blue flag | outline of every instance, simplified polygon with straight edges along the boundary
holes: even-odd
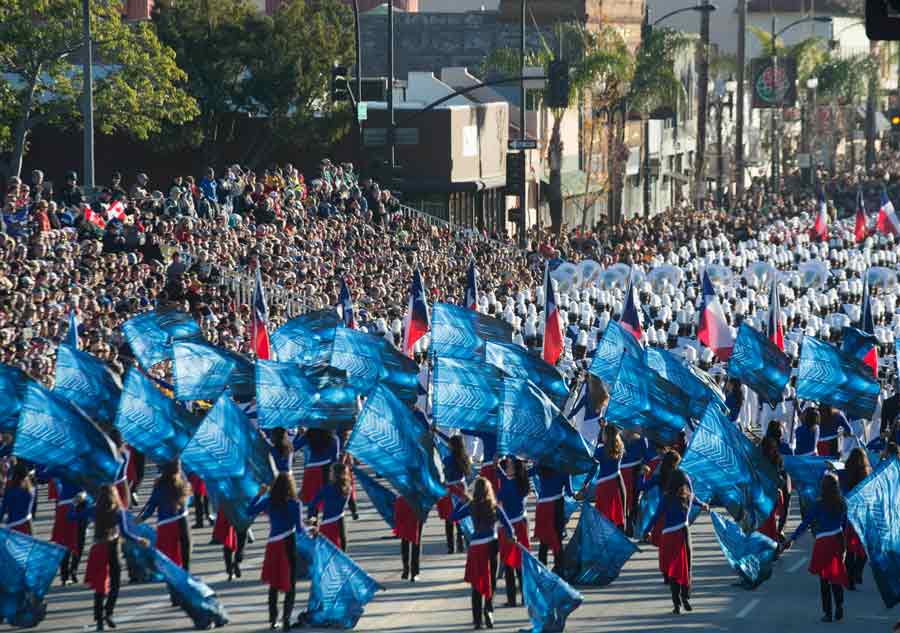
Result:
[[[874,578],[887,609],[900,603],[900,513],[897,500],[900,496],[900,460],[890,459],[882,462],[869,477],[855,487],[846,499],[849,519],[861,541],[870,561]]]
[[[68,329],[64,343],[74,349],[79,349],[78,323],[75,310],[70,308],[68,322]]]
[[[583,596],[562,579],[544,566],[521,545],[516,545],[521,549],[522,559],[522,592],[532,626],[531,633],[560,633],[564,630],[567,617],[583,603]]]
[[[743,322],[740,327],[728,366],[728,375],[746,385],[773,406],[781,401],[783,391],[790,377],[791,367],[789,359],[775,344],[759,331]]]
[[[705,412],[707,405],[715,400],[724,406],[724,401],[719,400],[718,394],[685,365],[678,357],[666,350],[654,347],[648,347],[645,351],[645,361],[648,366],[669,382],[673,384],[688,396],[688,409],[692,418],[701,419]]]
[[[841,350],[863,362],[873,349],[878,346],[878,341],[874,334],[868,333],[856,328],[850,327],[845,327],[842,331],[841,341],[842,339]]]
[[[336,547],[326,538],[320,536],[315,539],[314,564],[310,575],[312,580],[306,616],[308,623],[314,626],[353,629],[363,614],[365,605],[372,600],[376,592],[384,588],[379,584],[342,551]]]
[[[259,425],[264,429],[283,428],[287,429],[303,426],[307,428],[325,428],[333,430],[342,430],[351,427],[356,415],[358,390],[350,386],[345,372],[326,366],[304,368],[295,363],[258,360],[256,364],[256,402]]]
[[[175,398],[181,401],[204,400],[216,400],[226,388],[230,389],[236,398],[242,401],[251,400],[255,395],[254,366],[252,362],[240,354],[210,344],[204,341],[175,341],[173,345],[174,355],[173,372],[174,376]]]
[[[778,487],[778,476],[770,462],[763,457],[760,449],[744,435],[737,426],[729,421],[718,406],[710,406],[693,435],[680,468],[691,477],[694,494],[706,503],[724,506],[732,516],[748,532],[755,530],[768,518],[774,508]]]
[[[432,421],[437,425],[470,431],[496,433],[502,405],[501,395],[503,380],[499,370],[483,363],[438,356],[435,360],[432,375]]]
[[[66,549],[56,544],[39,540],[16,531],[0,527],[0,620],[10,625],[27,628],[36,626],[43,620],[46,613],[46,606],[44,599],[67,551]]]
[[[573,537],[565,547],[563,561],[563,577],[569,582],[576,585],[606,586],[618,577],[623,566],[639,548],[590,503],[585,501],[581,508],[581,516]]]
[[[532,381],[559,408],[563,407],[570,392],[560,371],[536,355],[530,353],[518,345],[511,343],[500,343],[488,341],[484,345],[486,362],[500,370],[504,375],[508,377]]]
[[[554,419],[559,416],[559,411],[546,394],[530,381],[506,377],[502,382],[502,407],[498,418],[496,451],[500,456],[508,454],[537,459],[548,449],[546,442],[549,438],[551,425]]]
[[[226,392],[221,396],[202,422],[182,453],[182,461],[186,470],[195,472],[202,477],[211,493],[220,501],[220,511],[224,511],[230,523],[239,531],[246,530],[254,520],[248,513],[249,506],[263,484],[270,485],[274,475],[268,444]]]
[[[54,387],[53,391],[76,405],[92,419],[104,428],[109,428],[115,420],[120,397],[122,392],[122,384],[120,378],[108,366],[95,356],[66,345],[58,345]]]
[[[32,382],[25,373],[17,368],[0,363],[0,432],[14,432],[17,426],[28,383]]]
[[[295,362],[305,365],[314,364],[325,361],[333,341],[337,326],[341,323],[341,319],[334,310],[329,309],[307,313],[287,322],[270,335],[270,344],[277,358],[283,362]]]
[[[642,429],[645,435],[658,442],[666,444],[677,439],[680,431],[686,426],[691,413],[687,394],[644,364],[643,357],[636,357],[625,353],[621,358],[616,378],[612,385],[606,419],[626,429]],[[623,336],[632,337],[626,331]]]
[[[139,583],[159,582],[163,581],[163,575],[157,570],[154,552],[157,542],[156,530],[147,524],[137,523],[130,512],[125,511],[125,519],[129,532],[141,538],[147,539],[149,546],[145,547],[133,540],[127,538],[122,540],[122,550],[130,577]]]
[[[219,601],[214,591],[200,579],[192,575],[174,563],[164,554],[158,550],[152,549],[157,571],[161,574],[176,604],[188,614],[197,629],[204,630],[214,626],[218,628],[228,623],[229,619],[226,611]]]
[[[380,381],[387,386],[402,401],[409,404],[414,404],[419,394],[419,368],[414,360],[405,356],[383,338],[378,338],[382,349],[382,364],[380,376]]]
[[[872,370],[851,354],[842,351],[830,344],[806,335],[803,340],[798,371],[797,390],[797,398],[830,405],[842,411],[851,419],[868,419],[872,417],[880,391],[879,383],[873,376]]]
[[[638,512],[638,518],[635,530],[636,534],[642,537],[652,531],[651,521],[658,511],[661,498],[661,490],[659,484],[655,484],[645,491],[640,500]],[[701,507],[697,504],[691,504],[689,519],[690,524],[694,524],[701,511]]]
[[[152,380],[135,367],[128,370],[115,424],[127,442],[158,464],[170,462],[177,458],[201,423],[201,418],[189,412],[174,400],[163,393]]]
[[[362,392],[367,392],[373,388],[380,378],[382,365],[383,339],[364,333],[360,331],[341,327],[335,332],[332,350],[329,361],[331,366],[346,371],[351,384]]]
[[[722,517],[715,512],[710,512],[711,518],[717,539],[728,564],[740,577],[745,587],[754,588],[760,585],[772,575],[772,568],[777,550],[778,544],[768,537],[758,532],[753,532],[746,536],[736,523]]]
[[[582,435],[567,421],[561,416],[557,416],[553,420],[546,436],[534,450],[536,454],[533,458],[538,464],[572,475],[588,473],[594,465],[593,452],[587,445]]]
[[[819,493],[821,481],[826,471],[830,468],[828,458],[816,456],[797,456],[785,455],[783,459],[784,469],[790,477],[794,489],[798,491],[801,505],[801,511],[805,514],[815,501]]]
[[[601,379],[609,386],[615,382],[618,374],[620,361],[626,355],[642,360],[644,356],[643,349],[633,335],[627,331],[617,322],[611,320],[597,345],[589,371],[593,375]]]
[[[44,466],[50,471],[65,474],[66,478],[88,491],[94,492],[102,485],[114,482],[119,469],[119,463],[115,447],[99,427],[65,399],[34,382],[29,382],[20,416],[13,453],[22,458]]]
[[[358,417],[346,450],[370,466],[389,481],[397,492],[404,497],[423,522],[430,509],[446,492],[435,465],[433,439],[431,433],[414,419],[412,412],[383,385],[378,385],[371,393]]]
[[[162,361],[172,359],[172,344],[174,340],[186,339],[202,340],[202,333],[199,327],[190,316],[184,313],[172,311],[152,311],[133,317],[122,325],[123,334],[137,360],[145,370]]]
[[[440,357],[475,360],[484,359],[486,342],[491,341],[503,343],[512,343],[513,333],[511,326],[499,319],[486,316],[465,307],[442,303],[437,303],[433,306],[431,318],[431,340],[430,347],[433,354]]]
[[[353,473],[356,481],[360,483],[367,496],[374,506],[376,510],[385,521],[392,529],[395,527],[394,506],[397,496],[360,468],[353,466]]]

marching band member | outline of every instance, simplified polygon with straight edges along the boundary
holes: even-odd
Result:
[[[818,454],[818,447],[820,443],[820,420],[819,411],[812,407],[809,407],[802,412],[802,424],[795,430],[795,445],[794,454],[798,456],[813,456]]]
[[[453,498],[461,499],[466,489],[466,479],[471,471],[472,463],[465,447],[463,435],[455,435],[447,439],[451,454],[442,460],[444,476],[448,494],[439,500],[437,505],[439,517],[444,520],[448,554],[454,554],[454,530],[455,524],[450,518],[454,508]],[[456,551],[464,551],[462,532],[457,530],[456,535]]]
[[[190,569],[191,540],[187,506],[188,486],[182,475],[180,461],[176,460],[162,465],[160,476],[154,484],[150,497],[137,518],[138,521],[143,521],[157,513],[157,549],[164,554],[177,565],[186,570]]]
[[[60,565],[60,571],[61,581],[64,587],[68,580],[76,584],[77,578],[76,574],[84,544],[86,522],[69,519],[70,512],[77,496],[83,492],[78,486],[63,478],[60,482],[53,527],[50,540],[66,548],[66,553]]]
[[[404,496],[398,496],[395,501],[394,510],[395,525],[393,529],[394,536],[401,539],[401,557],[403,569],[401,578],[416,582],[420,571],[421,539],[423,524]]]
[[[867,558],[866,552],[854,527],[848,522],[845,531],[846,557],[845,562],[848,575],[848,589],[855,590],[857,584],[862,584],[863,578],[863,572]],[[871,474],[872,470],[866,451],[860,448],[855,448],[851,452],[839,477],[843,494],[847,495]]]
[[[539,465],[537,470],[538,474],[538,496],[535,517],[534,537],[539,543],[539,560],[546,565],[548,558],[548,550],[552,550],[554,555],[554,570],[560,569],[562,562],[562,543],[565,527],[564,502],[564,493],[573,495],[569,476],[546,466]]]
[[[521,588],[522,580],[522,561],[521,552],[516,544],[521,544],[526,550],[530,550],[527,516],[525,503],[531,487],[525,462],[514,457],[510,457],[501,462],[498,472],[501,484],[497,499],[501,511],[514,530],[514,538],[509,538],[503,530],[499,534],[499,550],[500,562],[504,567],[505,584],[508,606],[516,606],[517,582]]]
[[[307,505],[308,514],[311,518],[316,516],[319,507],[323,508],[323,515],[318,525],[319,532],[343,551],[347,551],[347,539],[344,521],[344,515],[350,496],[350,486],[349,471],[344,463],[336,463],[331,466],[331,482],[322,487],[316,495]]]
[[[341,452],[340,440],[330,431],[316,428],[307,430],[304,434],[293,441],[294,450],[309,447],[308,459],[304,465],[303,479],[300,494],[301,501],[305,504],[309,504],[327,482],[329,470],[332,464],[339,460]]]
[[[5,519],[4,527],[28,535],[32,535],[32,515],[35,499],[35,489],[30,476],[29,470],[26,464],[20,461],[16,463],[13,468],[11,477],[6,486],[0,507],[0,523]]]

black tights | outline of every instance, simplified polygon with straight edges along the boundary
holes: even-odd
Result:
[[[78,533],[77,550],[73,552],[67,549],[64,557],[60,565],[60,573],[63,581],[70,579],[75,582],[81,555],[84,549],[87,523],[83,520],[78,522]]]
[[[684,602],[686,604],[690,597],[689,586],[679,584],[673,581],[669,581],[670,590],[673,604],[675,608],[680,608]]]
[[[184,517],[178,520],[179,530],[179,536],[182,558],[182,568],[188,572],[190,568],[191,546],[191,533],[187,518]]]
[[[471,604],[474,625],[481,627],[483,614],[493,614],[493,602],[492,598],[485,598],[473,587],[471,591]],[[496,539],[491,545],[490,569],[492,588],[492,593],[496,591],[496,581],[497,575],[499,547]]]
[[[516,569],[507,566],[505,569],[505,583],[507,599],[508,604],[515,606],[517,593],[517,579],[519,589],[521,589],[522,583],[522,569]]]
[[[554,552],[554,562],[552,572],[559,574],[563,565],[563,553],[562,544],[565,527],[565,514],[564,499],[560,498],[555,503],[555,526],[560,546],[559,552]],[[548,561],[549,546],[541,542],[539,549],[539,561],[546,566]]]
[[[416,544],[401,538],[401,556],[404,576],[413,578],[419,574],[420,569],[421,539],[423,524],[419,523],[419,543]]]
[[[109,592],[105,595],[95,591],[94,598],[94,620],[99,623],[105,616],[110,618],[113,614],[119,591],[121,582],[121,571],[118,546],[118,539],[107,543],[108,551],[109,581]]]
[[[849,579],[849,589],[855,589],[856,584],[861,584],[863,580],[863,571],[867,560],[865,556],[859,557],[852,553],[848,552],[847,554],[845,563]]]
[[[455,534],[455,551],[459,553],[463,552],[465,550],[463,540],[463,533],[453,521],[448,519],[449,520],[445,520],[445,532],[447,547],[450,554],[454,553],[454,532]]]
[[[835,583],[831,583],[824,578],[820,578],[820,589],[823,611],[828,616],[832,616],[832,595],[835,609],[841,613],[843,609],[844,594],[843,587],[839,584]]]
[[[283,621],[287,627],[290,622],[295,600],[295,587],[297,571],[297,558],[295,542],[295,538],[293,534],[280,541],[282,542],[288,559],[290,572],[290,584],[291,588],[285,595],[283,610]],[[273,587],[269,587],[268,597],[269,619],[271,625],[277,623],[278,609],[278,590]]]
[[[247,531],[237,532],[237,550],[233,552],[226,547],[223,547],[223,553],[225,564],[226,572],[230,577],[232,574],[237,575],[239,569],[239,565],[243,562],[244,553],[247,537]]]

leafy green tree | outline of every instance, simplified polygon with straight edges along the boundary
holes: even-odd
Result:
[[[7,176],[20,173],[29,133],[40,124],[76,125],[81,123],[82,80],[79,56],[83,49],[81,20],[82,8],[79,0],[0,0],[0,100],[5,93],[13,101],[9,107],[0,109],[0,114],[9,114],[0,124],[9,128],[8,142],[9,158],[2,167]],[[127,23],[122,18],[120,4],[93,0],[91,7],[95,62],[99,66],[95,75],[95,124],[101,133],[127,132],[140,139],[147,139],[166,122],[179,123],[192,119],[197,113],[196,103],[181,86],[186,77],[176,64],[174,50],[162,45],[148,23]]]

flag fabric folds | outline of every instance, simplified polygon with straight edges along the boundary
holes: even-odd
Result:
[[[680,468],[691,477],[694,494],[706,503],[724,506],[735,520],[748,532],[755,530],[768,518],[774,508],[778,487],[778,478],[773,466],[765,459],[757,446],[741,432],[738,426],[728,420],[719,407],[710,406],[693,435]]]
[[[162,576],[175,603],[187,613],[197,629],[202,630],[214,627],[221,627],[228,623],[229,619],[225,608],[219,601],[214,591],[201,580],[174,563],[164,554],[158,550],[153,549],[155,564],[157,570]]]
[[[501,370],[505,376],[531,381],[549,397],[557,407],[562,408],[568,397],[569,391],[562,373],[552,365],[535,355],[529,353],[520,346],[512,343],[503,343],[488,341],[485,345],[485,359],[487,363]]]
[[[668,443],[677,439],[679,432],[685,427],[690,416],[689,399],[683,391],[648,367],[642,360],[625,353],[621,359],[618,373],[610,391],[609,404],[606,411],[606,419],[628,429],[642,429],[652,440]]]
[[[414,271],[407,312],[404,325],[403,353],[411,358],[413,354],[413,348],[416,342],[430,330],[427,299],[421,273],[418,266]]]
[[[706,270],[704,270],[702,284],[702,301],[700,311],[700,322],[697,333],[698,340],[711,350],[720,361],[726,362],[731,355],[734,342],[730,329],[712,283]]]
[[[355,316],[355,312],[350,291],[345,280],[342,276],[341,281],[341,286],[338,303],[339,313],[342,322],[345,327],[355,330],[357,326]]]
[[[728,375],[746,385],[764,400],[774,406],[781,401],[784,389],[789,380],[791,369],[790,360],[772,340],[745,322],[740,327],[728,368]]]
[[[897,502],[900,497],[900,460],[892,459],[881,462],[870,475],[853,489],[846,499],[848,517],[860,539],[869,558],[874,578],[886,607],[891,608],[900,603],[900,513]]]
[[[46,613],[45,597],[64,557],[68,553],[66,549],[54,543],[43,541],[10,529],[0,528],[0,621],[12,626],[28,628],[36,626],[43,620]]]
[[[363,332],[346,328],[338,328],[335,334],[329,361],[331,366],[345,371],[351,384],[362,392],[367,392],[373,388],[381,376],[382,360],[384,348],[383,339]]]
[[[784,332],[781,317],[780,301],[777,282],[777,276],[774,275],[770,287],[770,292],[766,334],[769,339],[780,351],[784,352]]]
[[[149,546],[145,547],[133,540],[126,538],[122,540],[122,550],[126,563],[130,578],[134,578],[136,582],[145,583],[163,581],[163,576],[156,568],[154,552],[157,542],[157,534],[154,528],[144,523],[137,523],[130,512],[125,511],[125,519],[129,532],[141,538],[147,539]]]
[[[532,459],[540,465],[548,466],[554,470],[572,475],[584,474],[590,471],[594,464],[592,448],[588,447],[580,433],[562,416],[556,416],[552,421],[546,435],[539,446],[531,450],[536,454]]]
[[[829,460],[823,457],[813,456],[797,456],[785,455],[783,459],[784,469],[790,477],[794,489],[798,491],[801,504],[801,510],[805,513],[812,505],[818,496],[822,478],[829,467]]]
[[[435,360],[432,373],[432,420],[436,425],[470,431],[496,433],[502,403],[501,394],[503,379],[500,371],[491,366],[453,358],[446,358],[438,356]]]
[[[554,420],[559,414],[558,408],[549,400],[548,396],[530,381],[506,377],[502,382],[502,403],[496,431],[497,443],[496,450],[499,455],[515,455],[539,461],[544,453],[551,449],[549,442],[550,428]]]
[[[513,332],[511,326],[502,320],[483,315],[463,307],[444,303],[436,303],[433,308],[431,340],[430,347],[433,354],[439,357],[479,360],[485,358],[485,344],[489,341],[508,343],[512,342]]]
[[[326,347],[330,348],[330,343],[333,339],[335,329],[341,321],[335,311],[330,309],[307,313],[289,321],[273,332],[270,338],[270,344],[275,356],[282,362],[296,362],[304,365],[315,364],[321,360],[315,357],[316,353]]]
[[[116,412],[122,391],[121,379],[104,363],[93,355],[80,351],[68,345],[62,344],[57,347],[55,378],[53,391],[76,405],[93,420],[107,429],[116,418]]]
[[[868,233],[867,219],[864,198],[861,188],[857,190],[857,200],[855,221],[854,234],[855,242],[862,242],[867,237]]]
[[[729,565],[739,576],[744,586],[748,588],[755,588],[771,577],[773,565],[778,545],[775,541],[761,533],[755,531],[746,535],[737,524],[721,516],[715,512],[710,512],[711,519],[717,540]]]
[[[175,341],[173,345],[174,355],[173,372],[174,376],[175,398],[181,401],[204,400],[215,400],[228,387],[236,397],[243,401],[252,399],[255,394],[254,364],[238,353],[213,345],[204,341]]]
[[[268,310],[267,301],[264,288],[262,284],[261,271],[257,266],[255,273],[255,283],[252,298],[252,329],[253,347],[256,358],[267,360],[271,358],[271,349],[268,331]]]
[[[289,429],[299,426],[337,430],[350,428],[357,412],[357,398],[359,391],[351,387],[347,381],[346,372],[327,366],[304,368],[295,363],[259,360],[256,364],[256,402],[259,427],[265,429],[282,428]]]
[[[397,492],[404,497],[423,522],[431,508],[446,492],[436,468],[433,441],[430,432],[414,418],[410,409],[397,399],[389,389],[379,384],[370,394],[362,410],[359,414],[346,450],[367,464],[389,481]]]
[[[549,271],[549,265],[545,268],[544,279],[544,294],[545,298],[544,313],[544,327],[542,349],[542,358],[551,365],[555,365],[562,354],[564,345],[563,334],[563,325],[561,321],[561,317]]]
[[[639,548],[626,537],[624,533],[603,515],[588,501],[582,504],[579,522],[572,538],[565,546],[563,561],[563,577],[569,582],[576,585],[606,586],[618,577],[623,566]]]
[[[22,371],[15,367],[0,363],[0,432],[14,432],[18,424],[19,417],[27,386],[31,379]]]
[[[157,387],[155,382],[133,366],[128,371],[115,422],[125,441],[159,464],[173,461],[180,454],[200,425],[201,418],[189,412],[174,400],[166,395]]]
[[[545,567],[522,545],[516,545],[520,548],[522,559],[522,593],[532,626],[531,633],[560,633],[564,631],[567,617],[583,603],[583,596],[561,578]]]
[[[828,241],[828,207],[825,198],[824,192],[820,192],[819,199],[818,212],[811,233],[810,238],[822,242]]]
[[[645,351],[645,362],[653,370],[662,377],[679,388],[688,398],[688,409],[692,418],[699,419],[704,415],[707,406],[710,402],[719,401],[724,407],[724,401],[718,398],[717,394],[676,356],[667,350],[654,347],[647,347]]]
[[[868,270],[864,275],[864,280],[860,327],[861,333],[867,336],[864,343],[858,338],[850,342],[854,349],[853,354],[865,364],[872,369],[873,374],[877,379],[878,361],[878,343],[874,335],[875,329],[871,303]],[[848,339],[843,339],[845,346]],[[845,336],[849,328],[845,328]]]
[[[631,334],[636,341],[640,343],[643,337],[643,332],[642,321],[637,303],[633,277],[629,282],[628,288],[626,292],[625,302],[619,322],[623,329]]]
[[[798,371],[797,388],[797,398],[830,405],[842,411],[851,419],[868,419],[872,417],[880,391],[879,384],[872,375],[871,369],[852,355],[842,351],[830,344],[806,335],[803,340]]]
[[[29,382],[20,415],[13,453],[19,457],[44,466],[51,472],[62,473],[72,482],[89,491],[94,491],[104,484],[113,483],[119,470],[119,462],[115,448],[99,427],[65,399],[34,382]]]
[[[415,402],[419,395],[419,369],[415,361],[399,353],[395,347],[382,338],[378,338],[382,350],[380,380],[384,384],[402,401],[410,404]]]
[[[477,311],[478,305],[477,276],[477,271],[474,260],[470,262],[470,263],[467,273],[467,281],[463,303],[463,305],[467,310]]]
[[[629,355],[638,359],[643,359],[644,353],[642,346],[628,333],[624,330],[618,322],[611,321],[608,325],[596,347],[594,357],[589,369],[590,373],[599,378],[609,387],[614,383],[618,374],[619,364],[624,355]]]
[[[69,310],[68,327],[66,337],[64,340],[65,344],[69,345],[74,349],[79,349],[78,321],[74,308]]]
[[[346,554],[332,544],[330,540],[320,535],[314,541],[314,560],[310,575],[312,579],[307,610],[305,614],[306,622],[314,626],[353,629],[362,615],[365,607],[382,587]]]
[[[868,333],[856,328],[847,326],[842,331],[841,351],[860,360],[865,365],[871,369],[876,376],[878,359],[877,349],[878,341],[874,334]]]
[[[246,511],[263,484],[269,485],[274,477],[268,445],[227,392],[222,394],[214,406],[208,413],[183,451],[181,458],[186,470],[197,473],[204,481],[212,496],[220,501],[219,511],[224,511],[230,523],[239,531],[246,530],[253,521]]]
[[[199,326],[188,314],[174,311],[151,311],[134,317],[122,325],[123,334],[137,360],[145,370],[149,370],[153,365],[172,358],[172,344],[173,340],[192,339],[202,339],[202,333]]]
[[[385,487],[359,467],[353,466],[353,473],[355,480],[360,483],[367,496],[372,503],[379,514],[392,529],[395,525],[394,508],[394,504],[397,498],[395,494]]]
[[[881,201],[877,223],[877,228],[879,232],[886,234],[900,235],[900,220],[896,214],[894,206],[890,200],[885,189],[882,188]]]

